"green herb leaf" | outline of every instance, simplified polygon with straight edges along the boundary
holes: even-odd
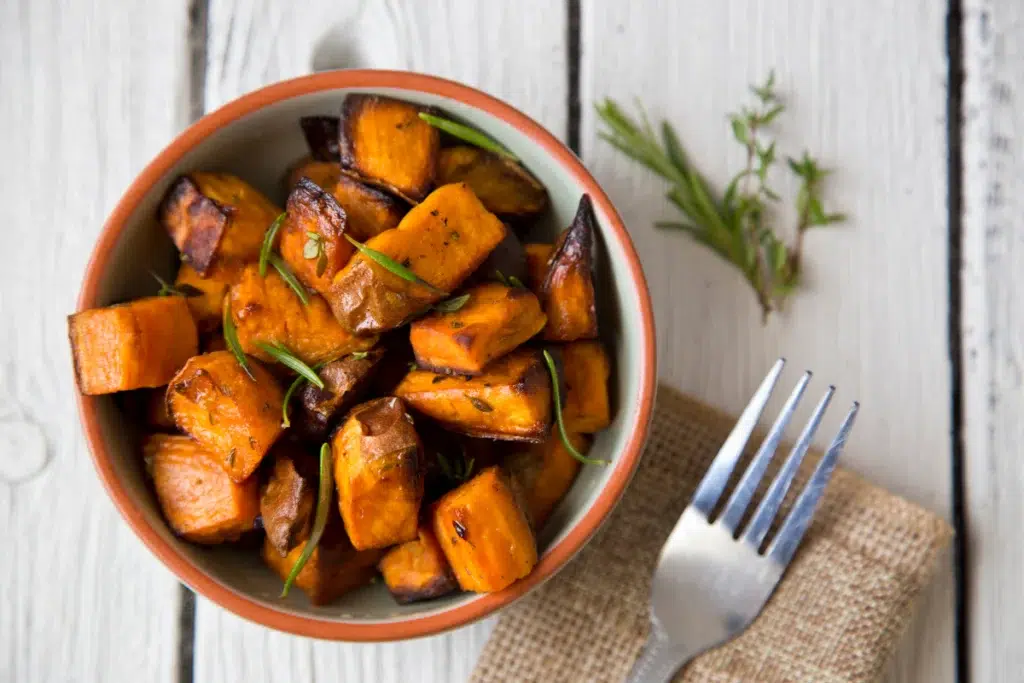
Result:
[[[445,300],[438,303],[433,306],[434,310],[445,313],[450,313],[455,312],[464,307],[466,303],[470,300],[471,296],[470,294],[465,294],[460,296]]]
[[[272,252],[276,236],[281,226],[287,215],[287,212],[281,212],[277,217],[265,233],[258,260],[258,271],[261,278],[266,276],[268,260]]]
[[[321,243],[311,237],[307,239],[304,245],[303,252],[303,257],[306,259],[313,259],[318,257],[321,252]]]
[[[518,161],[518,157],[502,145],[474,129],[459,123],[424,112],[419,112],[419,118],[433,126],[453,136],[476,146],[494,153],[513,161]]]
[[[309,305],[309,295],[305,289],[281,257],[276,254],[271,253],[269,257],[269,261],[274,267],[282,278],[296,294],[304,305]]]
[[[321,389],[325,387],[324,383],[313,369],[297,357],[288,349],[283,345],[279,343],[271,344],[261,341],[257,341],[256,345],[278,362],[294,371],[311,383]]]
[[[160,284],[160,288],[157,294],[159,296],[167,296],[174,295],[188,297],[202,296],[205,292],[187,283],[177,284],[170,284],[153,271],[149,270],[150,274]]]
[[[510,286],[509,280],[505,277],[502,271],[496,269],[494,272],[496,279],[502,284],[506,286]]]
[[[284,428],[291,428],[289,413],[290,400],[299,387],[306,382],[306,378],[302,375],[298,375],[289,386],[284,396],[282,406],[282,415],[283,417],[281,426]]]
[[[526,288],[522,281],[515,276],[510,274],[507,279],[510,286],[519,288],[524,289]]]
[[[358,360],[362,360],[368,358],[368,351],[357,351],[350,354],[353,359]]]
[[[425,287],[437,295],[448,296],[446,292],[432,285],[421,278],[408,268],[399,263],[387,255],[366,246],[344,233],[345,238],[362,254],[393,274],[405,280]]]
[[[311,533],[297,561],[289,573],[279,597],[285,598],[295,580],[319,543],[326,529],[330,509],[333,504],[332,498],[334,489],[332,477],[332,461],[330,447],[325,442],[321,447],[319,465],[319,485],[317,507]]]
[[[229,299],[226,296],[223,306],[223,318],[222,322],[223,336],[226,346],[233,354],[239,364],[249,377],[255,381],[255,378],[250,367],[246,356],[241,347],[237,334],[237,330],[231,315]]]
[[[609,461],[602,459],[588,458],[579,452],[570,441],[565,428],[562,413],[559,379],[555,362],[549,351],[544,349],[543,356],[551,377],[554,410],[560,437],[566,450],[575,458],[585,464],[607,465]]]
[[[467,396],[469,401],[474,408],[482,412],[488,413],[493,412],[494,408],[490,404],[483,400],[472,396]]]

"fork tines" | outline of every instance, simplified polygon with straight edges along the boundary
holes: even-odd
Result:
[[[779,359],[764,379],[720,450],[696,491],[691,506],[710,519],[781,374],[786,359]],[[854,402],[835,437],[804,488],[767,551],[767,556],[783,565],[788,564],[807,528],[848,436],[860,405]],[[735,535],[759,484],[810,381],[811,373],[806,371],[791,393],[716,522]],[[778,512],[834,394],[835,386],[829,386],[798,438],[787,459],[758,506],[742,535],[743,540],[756,548],[760,548]]]

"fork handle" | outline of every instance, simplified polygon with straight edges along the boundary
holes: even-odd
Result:
[[[670,643],[656,624],[652,624],[651,631],[640,655],[633,667],[626,683],[670,683],[676,672],[692,657],[692,653],[677,644]]]

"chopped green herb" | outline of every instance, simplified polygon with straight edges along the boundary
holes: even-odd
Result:
[[[357,351],[350,354],[351,357],[356,360],[362,360],[368,357],[368,351]]]
[[[162,296],[176,295],[187,297],[203,296],[203,291],[189,284],[170,284],[162,278],[155,272],[151,270],[150,273],[155,280],[161,285],[157,295]]]
[[[318,277],[323,275],[326,269],[327,263],[327,257],[326,248],[322,236],[318,233],[307,230],[307,239],[303,249],[303,256],[307,259],[317,259],[316,268],[316,273]]]
[[[418,117],[433,126],[455,137],[481,148],[513,161],[518,161],[518,157],[509,150],[499,143],[491,139],[482,133],[468,126],[424,112],[420,112]]]
[[[405,266],[383,253],[368,247],[352,238],[348,234],[342,235],[362,254],[393,274],[407,281],[424,286],[436,294],[447,296],[446,292],[432,285],[421,278]]]
[[[581,454],[573,445],[568,437],[564,424],[561,407],[561,400],[558,374],[554,360],[549,351],[545,349],[542,353],[551,377],[554,409],[560,437],[566,450],[575,458],[585,464],[608,465],[608,460],[589,458]]]
[[[464,307],[471,297],[469,293],[437,303],[432,307],[436,310],[445,313],[450,313],[455,312]]]
[[[321,389],[325,387],[323,382],[312,368],[298,358],[288,349],[280,343],[270,344],[257,340],[256,345],[261,349],[280,363],[302,376],[311,383]]]
[[[273,253],[269,257],[269,261],[279,273],[279,274],[297,295],[304,305],[309,305],[309,296],[305,289],[295,276],[281,257]]]
[[[315,517],[310,536],[305,545],[297,561],[289,573],[280,595],[281,599],[287,597],[291,586],[319,543],[323,535],[327,524],[329,511],[333,504],[332,498],[334,490],[332,475],[332,461],[330,447],[325,442],[320,449],[318,499]]]
[[[525,289],[525,286],[520,279],[513,275],[514,276],[508,276],[508,283],[510,286]]]
[[[233,354],[239,364],[249,377],[255,381],[255,378],[251,370],[246,356],[242,349],[237,335],[237,331],[231,315],[229,299],[225,297],[223,308],[223,318],[222,323],[224,340],[227,347]]]
[[[258,260],[258,271],[261,277],[265,277],[267,270],[267,264],[272,252],[275,239],[280,227],[287,215],[285,211],[277,216],[277,217],[265,233]]]

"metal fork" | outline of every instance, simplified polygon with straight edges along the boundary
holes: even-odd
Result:
[[[719,517],[711,522],[712,514],[782,372],[785,360],[779,359],[763,381],[713,461],[662,550],[652,583],[649,638],[628,679],[629,683],[667,683],[684,664],[703,651],[734,638],[753,622],[777,585],[803,537],[850,432],[860,404],[854,402],[835,437],[766,552],[760,553],[761,547],[836,389],[830,385],[746,528],[738,535],[738,527],[812,375],[807,371],[792,392]]]

